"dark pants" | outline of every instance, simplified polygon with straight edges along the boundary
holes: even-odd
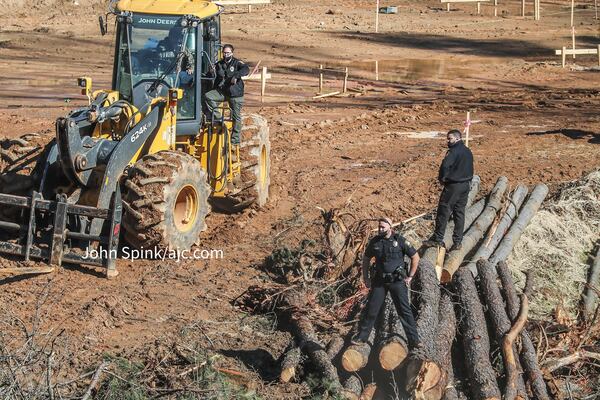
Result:
[[[453,234],[453,243],[458,244],[462,242],[465,219],[465,210],[468,198],[468,194],[470,189],[470,182],[463,182],[459,183],[454,183],[446,184],[440,196],[437,212],[435,233],[433,239],[438,242],[442,242],[448,221],[452,213],[455,222]]]
[[[402,279],[398,281],[390,284],[385,284],[374,281],[371,289],[367,306],[367,313],[361,324],[359,331],[358,338],[363,341],[367,341],[369,336],[378,316],[388,291],[389,291],[408,339],[410,347],[414,347],[419,341],[415,320],[409,303],[408,294],[408,288]]]
[[[242,127],[242,116],[241,112],[244,99],[243,97],[226,97],[217,90],[211,90],[205,94],[206,102],[209,112],[214,113],[214,118],[219,120],[222,116],[219,107],[219,103],[226,101],[228,102],[231,114],[231,118],[233,121],[233,127],[231,135],[231,143],[235,145],[240,144],[240,135]]]

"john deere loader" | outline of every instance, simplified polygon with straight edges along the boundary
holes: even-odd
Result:
[[[195,0],[122,0],[111,2],[108,15],[99,18],[101,33],[106,34],[109,20],[115,19],[116,31],[112,89],[93,90],[90,77],[79,78],[77,83],[90,104],[73,110],[65,117],[58,118],[55,124],[55,138],[41,146],[37,134],[4,140],[0,148],[0,252],[22,260],[41,260],[56,266],[65,263],[105,267],[107,277],[116,276],[115,262],[120,248],[119,239],[124,238],[127,245],[139,249],[188,250],[197,242],[212,204],[232,214],[254,204],[262,207],[268,199],[270,160],[270,145],[266,120],[258,115],[245,115],[240,146],[232,146],[230,142],[232,123],[223,109],[218,119],[204,108],[203,94],[214,87],[215,65],[221,53],[220,16],[222,8],[214,3]]]

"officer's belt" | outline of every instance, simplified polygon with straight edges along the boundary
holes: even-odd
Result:
[[[402,277],[402,278],[406,277],[406,273],[403,267],[399,266],[393,271],[389,273],[384,272],[380,269],[378,268],[376,272],[376,277],[382,279],[384,283],[393,283],[397,281]]]

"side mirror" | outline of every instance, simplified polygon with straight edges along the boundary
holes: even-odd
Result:
[[[99,21],[100,31],[102,36],[106,35],[107,31],[107,24],[103,16],[100,16],[98,17]]]

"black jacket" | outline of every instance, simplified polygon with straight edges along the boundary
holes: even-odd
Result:
[[[470,181],[473,176],[473,156],[471,150],[465,146],[462,141],[459,141],[450,147],[440,167],[438,178],[442,184],[456,183]]]
[[[375,257],[375,269],[376,273],[391,273],[400,268],[400,272],[402,276],[406,276],[406,271],[404,263],[404,255],[411,257],[418,251],[403,237],[399,234],[395,233],[388,238],[378,235],[372,238],[368,244],[364,254],[368,258]]]
[[[243,62],[233,57],[228,61],[223,59],[217,63],[216,68],[217,78],[216,76],[215,86],[224,96],[231,97],[242,97],[244,94],[244,84],[241,77],[249,74],[249,67]],[[232,83],[233,77],[237,80],[233,85]]]

